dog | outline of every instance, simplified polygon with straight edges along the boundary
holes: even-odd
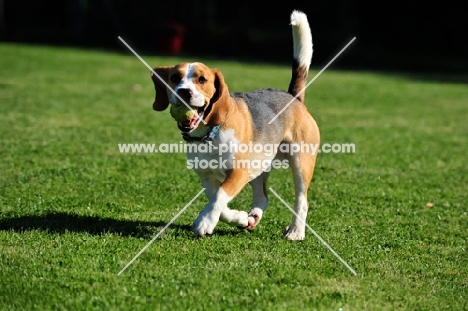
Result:
[[[185,62],[172,66],[155,67],[151,74],[155,86],[156,94],[152,109],[163,112],[170,104],[176,109],[188,104],[193,111],[189,118],[176,123],[188,145],[205,148],[192,148],[187,151],[188,161],[217,160],[227,165],[215,167],[194,167],[195,172],[199,175],[209,201],[199,214],[192,227],[193,232],[200,237],[211,234],[219,221],[252,231],[259,223],[269,203],[266,188],[267,178],[275,161],[281,161],[281,167],[285,162],[291,167],[295,186],[295,214],[292,218],[292,224],[284,230],[286,238],[290,240],[301,240],[305,238],[305,221],[308,210],[307,191],[313,176],[317,153],[300,151],[292,153],[283,151],[290,147],[300,144],[313,144],[318,147],[320,137],[318,126],[304,104],[307,79],[313,51],[312,36],[307,17],[302,11],[292,11],[291,18],[293,41],[293,54],[292,75],[287,92],[270,88],[244,92],[230,93],[221,71],[217,69],[212,69],[201,63],[189,63]],[[228,208],[228,204],[243,188],[248,182],[253,188],[253,203],[249,213]],[[243,148],[231,148],[220,155],[219,150],[223,146],[238,147],[248,145],[253,146],[272,144],[276,149],[269,153]],[[210,152],[202,152],[198,149],[207,150],[205,143],[212,147]],[[245,165],[260,162],[265,165]]]

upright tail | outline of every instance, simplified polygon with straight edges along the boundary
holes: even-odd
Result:
[[[299,101],[304,102],[305,94],[304,88],[307,83],[308,71],[312,60],[313,48],[312,37],[310,27],[306,15],[299,11],[293,11],[291,15],[291,21],[293,37],[293,55],[292,76],[288,90],[289,93],[296,97]]]

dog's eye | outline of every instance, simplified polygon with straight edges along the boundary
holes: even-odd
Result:
[[[180,76],[176,74],[175,74],[171,76],[171,81],[174,83],[179,83],[181,80]]]
[[[200,76],[198,80],[199,83],[202,84],[206,83],[207,81],[207,80],[204,76]]]

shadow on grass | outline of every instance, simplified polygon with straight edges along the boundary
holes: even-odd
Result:
[[[112,219],[113,218],[104,218],[93,216],[86,216],[67,213],[50,213],[43,215],[32,215],[9,218],[0,219],[0,230],[6,231],[11,230],[21,233],[26,231],[35,230],[43,230],[49,232],[62,234],[68,232],[88,233],[98,235],[107,233],[118,234],[124,236],[145,237],[145,238],[153,236],[168,223],[166,222],[152,222]],[[170,228],[174,228],[186,231],[190,231],[192,226],[186,225],[171,224]]]
[[[157,221],[154,222],[142,221],[122,220],[110,218],[103,218],[95,216],[86,216],[60,212],[58,213],[51,213],[43,215],[31,215],[0,219],[0,231],[7,231],[12,230],[19,233],[34,230],[40,230],[52,233],[64,234],[68,232],[85,233],[96,235],[101,235],[107,233],[143,238],[151,238],[167,225],[167,222]],[[217,229],[213,234],[221,236],[234,236],[242,233],[242,230],[231,230]],[[181,225],[172,223],[169,227],[185,232],[192,232],[191,225]],[[193,238],[198,238],[194,234]]]

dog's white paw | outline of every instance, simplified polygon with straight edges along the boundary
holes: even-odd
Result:
[[[262,217],[263,211],[259,208],[253,208],[247,216],[249,216],[246,218],[247,224],[247,225],[241,228],[244,229],[251,231],[257,226],[260,221]]]
[[[305,237],[305,230],[294,226],[289,227],[288,225],[285,230],[285,235],[286,239],[291,240],[296,240],[294,241],[303,240]]]
[[[237,226],[243,228],[247,226],[248,224],[248,215],[246,211],[230,210],[229,208],[225,208],[221,214],[220,219],[220,221],[224,222],[230,225]]]
[[[244,211],[240,211],[239,214],[239,226],[248,226],[249,222],[249,217],[248,213]]]
[[[201,237],[203,237],[208,234],[208,235],[212,234],[214,229],[216,226],[219,220],[219,215],[212,215],[215,213],[203,214],[203,211],[197,218],[193,224],[192,229],[195,234]]]

